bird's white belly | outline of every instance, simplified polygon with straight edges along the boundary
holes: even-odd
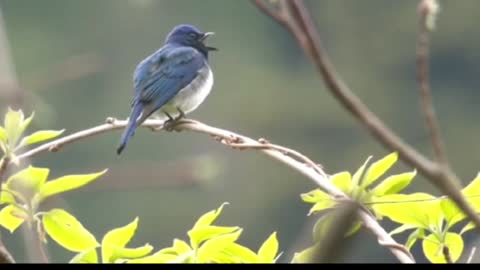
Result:
[[[163,106],[158,110],[158,114],[163,114],[163,118],[165,112],[169,114],[173,117],[179,116],[179,113],[177,107],[181,109],[185,114],[187,114],[195,110],[206,98],[209,94],[213,86],[213,74],[209,66],[207,65],[200,70],[197,77],[188,85],[179,91],[173,99]]]

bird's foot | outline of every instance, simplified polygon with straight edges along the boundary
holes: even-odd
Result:
[[[164,112],[165,114],[168,118],[169,119],[165,121],[163,127],[166,131],[170,132],[175,130],[175,126],[180,122],[178,121],[185,117],[185,113],[179,108],[177,107],[179,114],[176,118],[172,117],[169,113],[165,112]]]

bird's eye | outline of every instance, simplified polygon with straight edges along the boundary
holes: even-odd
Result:
[[[189,32],[189,37],[193,39],[196,39],[197,38],[197,34],[192,32],[190,34]]]

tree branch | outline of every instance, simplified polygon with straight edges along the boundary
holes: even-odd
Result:
[[[255,140],[248,137],[225,130],[210,126],[191,119],[182,119],[175,125],[174,130],[179,131],[186,130],[209,135],[217,141],[234,149],[251,149],[260,151],[275,160],[286,165],[292,169],[297,171],[313,181],[323,190],[336,198],[344,198],[344,200],[351,200],[345,194],[338,189],[328,180],[328,176],[317,164],[307,157],[300,153],[282,146],[271,144],[264,139]],[[50,151],[53,152],[60,150],[63,146],[80,141],[84,139],[111,131],[124,129],[128,121],[120,121],[109,117],[104,124],[74,133],[41,145],[24,153],[17,156],[18,161],[29,158],[41,153]],[[375,235],[382,246],[389,248],[392,253],[402,262],[407,263],[414,263],[413,256],[405,249],[398,248],[399,244],[380,226],[374,218],[364,211],[359,211],[359,215],[365,227]],[[153,120],[149,119],[141,125],[154,131],[163,129],[163,120]]]
[[[476,226],[480,232],[480,218],[462,195],[460,191],[461,188],[459,179],[448,167],[442,166],[428,159],[405,142],[390,129],[365,105],[341,79],[330,62],[327,54],[321,45],[319,36],[304,4],[302,0],[291,0],[287,2],[292,16],[286,22],[277,20],[278,17],[272,17],[282,25],[291,25],[286,27],[293,35],[317,69],[319,74],[322,78],[331,94],[355,117],[363,124],[374,137],[388,149],[398,152],[400,158],[408,164],[415,168],[440,190],[451,198]],[[262,6],[264,3],[260,1],[255,1],[254,4]],[[307,44],[303,41],[308,40]],[[294,25],[300,27],[291,27]]]
[[[419,13],[420,17],[419,24],[419,30],[417,40],[417,79],[419,84],[421,100],[421,106],[430,136],[436,160],[445,166],[448,166],[448,161],[445,152],[440,130],[433,105],[431,92],[429,82],[429,69],[428,65],[429,53],[429,32],[431,31],[428,20],[435,16],[437,8],[435,1],[429,0],[422,0],[419,6]]]

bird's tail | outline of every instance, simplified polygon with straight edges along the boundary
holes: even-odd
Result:
[[[126,146],[129,140],[133,135],[138,125],[137,124],[137,120],[142,112],[143,110],[143,106],[141,103],[137,102],[133,107],[132,111],[130,115],[128,123],[124,131],[120,140],[120,144],[117,149],[117,153],[119,156]]]

